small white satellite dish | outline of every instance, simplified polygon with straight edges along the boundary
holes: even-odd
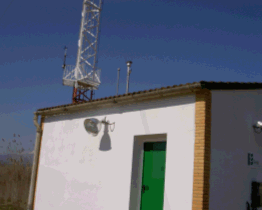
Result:
[[[89,118],[91,119],[86,119],[84,122],[84,124],[85,128],[88,133],[94,135],[92,136],[97,136],[99,132],[101,129],[101,122],[98,120],[94,118]]]

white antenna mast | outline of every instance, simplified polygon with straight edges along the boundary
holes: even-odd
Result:
[[[78,43],[78,48],[76,64],[75,66],[70,65],[66,65],[64,69],[63,78],[63,85],[71,86],[74,87],[73,96],[73,103],[89,100],[92,100],[93,90],[97,90],[101,82],[100,77],[101,69],[97,69],[97,58],[98,44],[99,32],[100,20],[101,12],[102,0],[83,0],[83,4],[81,24]],[[89,90],[91,91],[90,97],[88,98],[85,93]]]

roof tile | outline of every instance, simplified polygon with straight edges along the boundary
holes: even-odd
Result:
[[[201,80],[200,82],[196,82],[183,84],[176,85],[164,87],[152,89],[141,91],[125,94],[113,96],[106,97],[92,100],[92,101],[81,102],[74,104],[68,104],[51,107],[50,107],[39,109],[36,111],[41,111],[48,110],[56,108],[72,106],[74,105],[86,103],[91,103],[97,101],[101,101],[110,99],[115,98],[125,97],[127,96],[152,92],[159,90],[163,90],[173,88],[186,86],[195,85],[199,84],[200,85],[202,89],[208,89],[212,90],[219,89],[236,89],[234,90],[241,89],[262,89],[262,83],[254,82],[227,82],[217,81],[219,82],[211,81],[205,81]]]

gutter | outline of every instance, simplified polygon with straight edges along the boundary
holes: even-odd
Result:
[[[34,115],[34,125],[35,125],[37,129],[35,145],[34,152],[34,157],[33,164],[32,168],[30,185],[28,201],[27,210],[33,210],[34,199],[35,195],[36,179],[37,175],[38,165],[39,160],[40,146],[42,133],[42,129],[40,125],[38,123],[38,116],[39,114],[35,112]],[[42,125],[42,121],[41,119],[41,123]]]

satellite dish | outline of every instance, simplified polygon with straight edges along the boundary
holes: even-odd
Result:
[[[87,119],[84,121],[84,125],[86,130],[88,133],[93,135],[94,136],[98,135],[98,134],[101,129],[101,122],[98,120],[94,118],[90,118],[92,119]]]

